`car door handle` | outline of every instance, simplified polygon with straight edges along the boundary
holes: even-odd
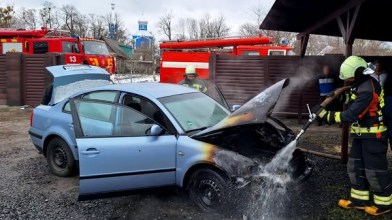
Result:
[[[91,149],[87,149],[86,151],[81,151],[80,153],[84,155],[87,155],[98,154],[101,152],[93,148],[89,148]]]
[[[74,129],[74,125],[75,124],[71,123],[70,122],[69,127],[72,131]]]

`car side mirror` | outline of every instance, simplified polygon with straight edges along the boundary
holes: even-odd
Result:
[[[233,112],[240,108],[242,106],[240,105],[233,105],[231,111]]]
[[[152,124],[151,131],[151,135],[154,136],[160,136],[158,135],[162,134],[163,130],[159,125],[154,124],[153,126]]]

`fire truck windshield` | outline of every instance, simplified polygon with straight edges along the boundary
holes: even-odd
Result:
[[[105,43],[97,41],[81,41],[82,47],[83,45],[83,50],[86,55],[103,55],[108,56],[110,55]]]

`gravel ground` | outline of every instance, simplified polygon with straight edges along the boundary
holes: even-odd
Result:
[[[224,217],[216,214],[202,213],[189,199],[186,193],[178,194],[136,195],[80,202],[77,201],[78,187],[78,177],[60,178],[51,174],[44,158],[32,145],[28,133],[31,108],[23,109],[12,107],[0,107],[0,219],[142,219],[248,219],[241,215],[224,218]],[[347,197],[349,192],[349,182],[346,172],[346,166],[338,161],[309,155],[315,165],[312,177],[298,190],[294,190],[283,197],[284,206],[276,206],[272,205],[270,210],[265,210],[265,213],[270,213],[269,217],[262,215],[256,216],[255,219],[392,219],[392,214],[387,214],[376,218],[368,215],[362,211],[354,210],[342,210],[336,205],[339,198]],[[321,127],[311,127],[299,146],[338,154],[340,150],[338,146],[340,142],[340,129],[336,126],[325,126]],[[295,120],[283,120],[286,124],[296,130],[300,127]],[[276,203],[275,199],[271,204]]]

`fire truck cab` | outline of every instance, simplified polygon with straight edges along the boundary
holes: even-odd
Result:
[[[280,55],[285,56],[294,48],[287,46],[272,46],[267,44],[271,44],[276,40],[272,37],[264,36],[255,37],[242,37],[222,39],[204,39],[185,41],[171,41],[160,43],[161,54],[160,73],[160,82],[167,83],[177,83],[184,79],[184,74],[186,66],[191,65],[195,66],[198,74],[198,78],[208,80],[209,78],[209,58],[212,53],[225,54],[233,56],[269,56]]]
[[[114,61],[108,50],[104,41],[88,38],[77,38],[64,36],[64,31],[51,31],[44,27],[40,30],[0,30],[0,50],[2,54],[9,52],[22,52],[28,54],[44,54],[48,52],[56,52],[65,54],[66,64],[79,64],[84,61],[91,65],[98,66],[105,69],[110,73],[114,73]]]

